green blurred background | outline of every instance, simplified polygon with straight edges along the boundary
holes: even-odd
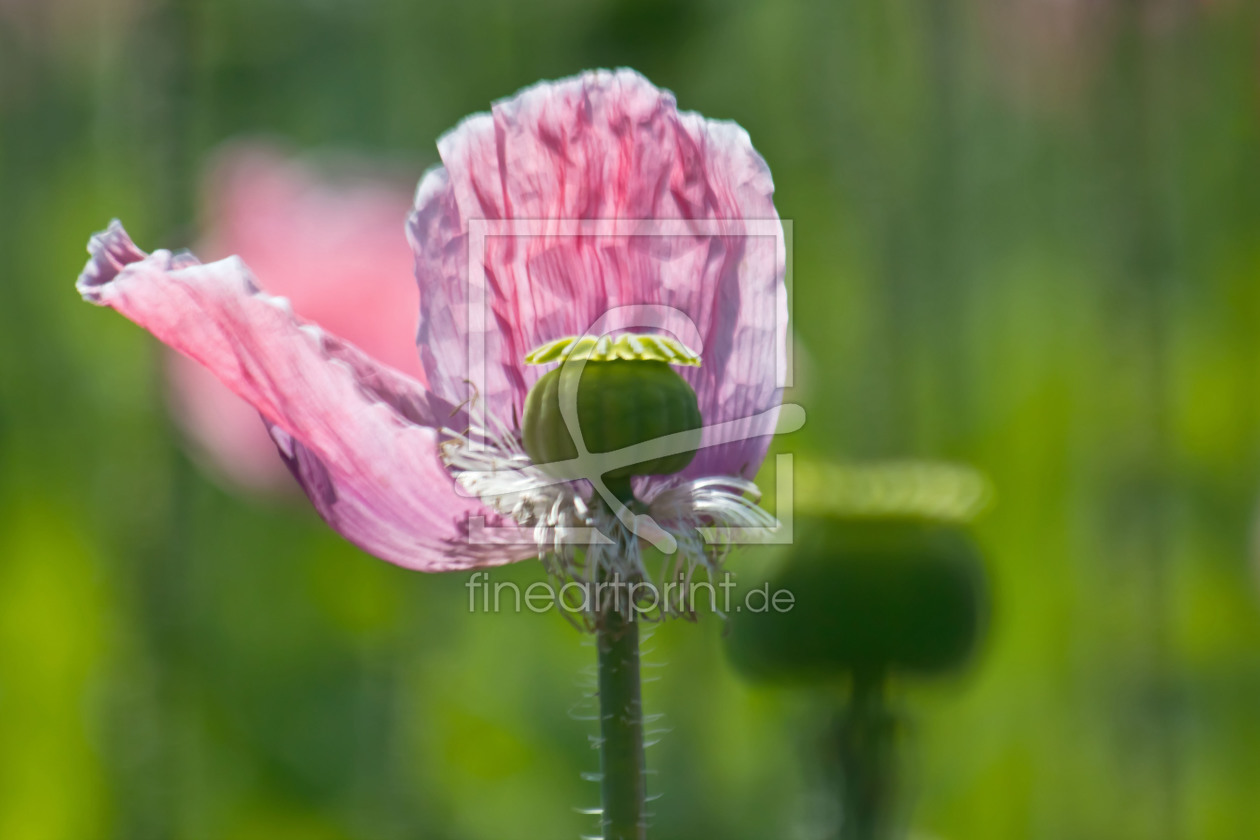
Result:
[[[911,456],[969,461],[992,477],[999,503],[975,528],[989,565],[995,602],[989,637],[970,669],[952,681],[898,685],[897,700],[912,718],[907,808],[919,840],[1246,838],[1260,835],[1260,587],[1250,548],[1260,460],[1260,3],[1049,0],[626,1],[210,0],[0,0],[0,836],[6,840],[553,838],[589,832],[598,789],[580,776],[598,767],[584,705],[594,650],[558,616],[468,614],[464,575],[420,576],[371,559],[336,538],[299,502],[263,501],[223,490],[191,463],[166,413],[158,343],[122,319],[81,303],[72,288],[89,234],[120,216],[142,247],[191,245],[197,234],[197,185],[211,150],[234,135],[272,135],[299,149],[356,149],[418,171],[435,162],[438,134],[520,86],[595,66],[631,65],[676,94],[682,107],[741,122],[774,171],[779,212],[793,221],[798,400],[809,412],[805,430],[777,444],[801,458],[869,460]],[[719,619],[657,630],[646,702],[669,732],[650,750],[656,838],[820,838],[829,806],[814,769],[831,702],[817,694],[743,684],[725,661]],[[531,562],[497,573],[496,580],[542,580]],[[754,578],[761,559],[751,552],[733,563]]]

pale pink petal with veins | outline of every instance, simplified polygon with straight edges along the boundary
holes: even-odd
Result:
[[[540,83],[494,105],[491,113],[470,117],[438,142],[444,166],[429,173],[420,185],[409,231],[416,252],[421,301],[420,351],[434,391],[455,403],[473,396],[469,384],[469,220],[521,220],[553,226],[546,235],[489,237],[482,256],[488,299],[484,334],[471,337],[483,347],[488,364],[477,395],[488,413],[505,418],[519,416],[527,391],[540,372],[522,364],[525,354],[548,340],[583,333],[611,308],[634,304],[659,304],[679,309],[693,322],[703,346],[703,366],[683,372],[696,389],[706,425],[757,417],[739,425],[738,441],[702,450],[683,476],[754,475],[763,458],[774,426],[785,366],[786,307],[784,239],[772,199],[773,185],[768,168],[739,126],[677,110],[673,97],[631,70],[591,73],[554,83]],[[696,233],[669,236],[571,235],[562,223],[577,220],[690,220]],[[742,219],[762,224],[768,235],[717,235],[703,225]],[[691,332],[679,321],[658,326],[676,327],[685,341]]]
[[[294,316],[284,300],[261,293],[245,264],[235,257],[203,265],[191,256],[158,251],[148,256],[136,248],[117,221],[90,242],[92,256],[77,285],[86,300],[115,309],[173,348],[213,371],[232,392],[255,407],[267,423],[279,448],[321,516],[345,538],[378,557],[411,568],[433,571],[507,562],[536,554],[534,546],[503,546],[468,540],[469,517],[485,516],[488,525],[502,524],[477,501],[456,495],[452,481],[438,456],[440,426],[460,420],[450,405],[428,394],[419,382],[374,360],[348,343]]]

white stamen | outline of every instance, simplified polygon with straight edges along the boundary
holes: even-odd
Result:
[[[643,558],[642,537],[633,533],[605,503],[592,504],[582,494],[589,491],[584,482],[560,482],[534,465],[523,450],[518,431],[509,430],[501,420],[484,418],[475,406],[470,406],[470,427],[462,432],[446,428],[440,454],[461,488],[525,528],[532,528],[540,560],[559,584],[556,598],[563,599],[564,583],[577,583],[598,594],[600,582],[620,581],[622,585],[652,581]],[[660,485],[646,500],[646,514],[678,543],[676,552],[663,555],[659,581],[679,582],[685,591],[700,566],[713,575],[731,549],[730,528],[772,528],[777,520],[757,505],[760,496],[754,483],[737,477],[709,477]],[[609,609],[628,615],[637,608],[627,597],[609,598],[606,594],[580,618],[586,628],[594,627]],[[636,617],[661,619],[675,614],[693,618],[688,598],[678,597],[675,603],[661,603],[651,617],[635,612]],[[560,604],[562,614],[574,619],[572,605]]]

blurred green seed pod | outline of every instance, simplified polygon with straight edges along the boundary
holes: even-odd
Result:
[[[849,676],[880,677],[890,673],[925,675],[945,673],[962,667],[979,644],[987,621],[988,595],[980,552],[961,526],[908,517],[854,518],[797,515],[794,542],[777,574],[769,582],[770,592],[785,590],[793,595],[793,606],[787,611],[742,612],[732,616],[728,642],[730,655],[737,668],[751,679],[793,682],[824,682]]]
[[[621,347],[616,343],[608,353],[585,352],[581,370],[562,366],[543,375],[528,393],[522,425],[523,444],[530,459],[548,469],[547,465],[569,461],[578,456],[578,449],[560,410],[562,392],[576,378],[576,413],[582,440],[588,452],[602,454],[645,443],[661,442],[659,455],[649,451],[647,458],[606,471],[602,476],[612,492],[628,502],[630,495],[630,477],[638,475],[661,475],[679,472],[691,462],[700,443],[702,422],[695,391],[669,364],[698,364],[698,357],[693,361],[668,360],[642,352],[635,358],[608,358]],[[664,438],[681,433],[686,434],[683,451],[675,451]],[[530,356],[530,361],[540,357],[546,346]]]

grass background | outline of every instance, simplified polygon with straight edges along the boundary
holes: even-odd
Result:
[[[142,247],[191,245],[197,234],[198,183],[209,154],[228,137],[271,135],[298,149],[353,149],[417,173],[437,161],[434,139],[462,117],[527,84],[594,66],[631,65],[676,94],[682,107],[741,122],[774,170],[780,214],[794,221],[798,401],[810,412],[806,429],[779,445],[803,458],[865,460],[909,456],[966,460],[992,476],[1000,502],[977,526],[996,598],[989,637],[971,669],[950,682],[898,685],[897,699],[914,720],[906,813],[918,837],[944,840],[1237,838],[1260,835],[1260,620],[1251,547],[1260,447],[1260,11],[1246,0],[1193,3],[889,0],[473,1],[333,0],[6,0],[0,4],[0,795],[0,837],[28,840],[515,838],[574,837],[592,826],[574,807],[595,805],[593,724],[578,720],[592,649],[557,616],[468,614],[464,575],[418,576],[373,560],[333,536],[302,504],[233,495],[192,464],[165,411],[158,345],[134,326],[81,303],[72,288],[89,234],[120,216]],[[815,773],[832,698],[743,684],[725,662],[720,621],[661,627],[648,660],[663,666],[647,700],[671,731],[650,755],[657,792],[655,838],[820,838],[829,800]],[[495,580],[541,580],[537,564],[521,564]],[[756,555],[734,561],[755,576]]]

